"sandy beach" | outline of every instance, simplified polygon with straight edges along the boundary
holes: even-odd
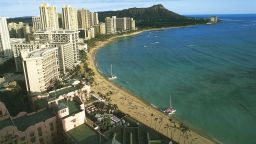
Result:
[[[117,85],[108,80],[105,76],[101,75],[97,69],[95,61],[95,55],[98,49],[120,37],[130,36],[139,34],[144,31],[136,31],[136,32],[113,37],[107,40],[103,41],[98,41],[94,47],[89,48],[90,50],[88,53],[88,64],[91,69],[95,72],[95,84],[93,84],[92,89],[95,93],[99,92],[105,94],[110,91],[114,92],[110,97],[111,103],[116,104],[121,111],[142,123],[177,142],[184,144],[208,144],[217,143],[212,140],[205,137],[191,130],[189,131],[181,131],[180,127],[180,123],[172,118],[170,121],[170,117],[155,108],[149,104],[145,102],[138,97],[133,95],[132,93]],[[159,30],[158,28],[154,30]]]

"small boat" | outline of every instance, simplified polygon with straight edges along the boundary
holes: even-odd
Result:
[[[117,78],[117,76],[113,75],[112,70],[112,63],[111,65],[111,74],[109,78],[109,80],[113,80]]]
[[[171,105],[171,95],[170,97],[170,107],[168,107],[165,111],[164,109],[164,113],[166,113],[170,116],[176,112],[176,111]]]

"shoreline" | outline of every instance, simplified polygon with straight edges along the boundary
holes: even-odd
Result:
[[[153,107],[151,103],[148,102],[142,98],[137,96],[128,90],[121,86],[108,80],[106,76],[99,72],[96,62],[96,56],[97,50],[101,48],[119,38],[124,37],[130,36],[134,36],[147,31],[163,30],[168,29],[187,27],[191,27],[189,26],[175,27],[159,28],[140,30],[127,34],[117,35],[105,40],[96,42],[94,47],[90,48],[88,54],[88,64],[91,69],[95,72],[95,82],[96,84],[92,86],[92,90],[96,92],[106,93],[111,90],[114,93],[110,97],[111,103],[116,104],[121,111],[147,126],[164,135],[172,139],[177,142],[182,143],[186,143],[186,141],[193,143],[202,144],[206,144],[217,143],[217,141],[213,138],[208,137],[204,135],[202,135],[198,132],[191,130],[190,132],[184,133],[178,128],[181,122],[176,119],[172,117],[171,118],[174,123],[170,123],[169,119],[170,117],[163,113],[159,108]],[[187,133],[190,135],[188,139],[185,138]],[[136,108],[130,108],[134,106]],[[168,132],[169,129],[169,134]]]

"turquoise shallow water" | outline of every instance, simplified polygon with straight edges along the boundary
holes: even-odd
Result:
[[[204,25],[182,28],[145,32],[137,36],[122,38],[110,44],[99,50],[96,56],[96,60],[99,70],[107,76],[110,72],[110,64],[113,64],[113,72],[119,77],[114,82],[124,87],[150,103],[152,103],[160,108],[164,108],[168,106],[169,96],[172,95],[172,104],[177,110],[174,116],[193,128],[226,144],[256,144],[256,15],[221,15],[222,22],[216,25]]]

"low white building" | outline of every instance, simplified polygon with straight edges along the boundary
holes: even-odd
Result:
[[[90,86],[86,85],[81,85],[80,83],[75,86],[70,86],[59,89],[51,92],[44,95],[40,95],[33,97],[34,100],[43,99],[47,101],[47,108],[40,109],[39,111],[31,113],[21,112],[17,116],[13,117],[10,116],[4,104],[5,103],[0,102],[0,143],[3,144],[16,143],[21,144],[25,143],[29,144],[36,143],[46,143],[50,144],[66,142],[65,137],[63,137],[62,132],[68,132],[73,129],[82,125],[85,123],[86,119],[83,101],[82,99],[88,97],[90,92]]]
[[[38,143],[50,143],[48,144],[58,143],[61,137],[59,136],[58,129],[57,119],[52,109],[43,109],[39,111],[31,113],[22,112],[20,113],[15,117],[5,117],[5,119],[0,119],[0,143],[3,144],[17,143],[18,144],[29,143],[27,144]]]

